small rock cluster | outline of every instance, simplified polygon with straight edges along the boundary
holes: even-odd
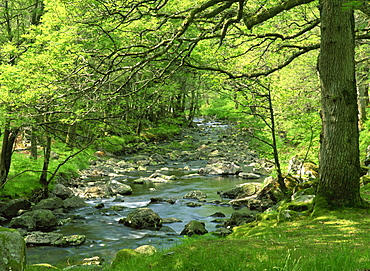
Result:
[[[56,228],[59,224],[58,215],[63,214],[74,208],[79,208],[87,206],[83,199],[73,195],[72,190],[60,184],[55,185],[55,186],[51,197],[42,200],[35,204],[23,198],[10,200],[9,201],[0,203],[0,216],[2,217],[1,221],[9,221],[9,227],[11,228],[18,229],[23,236],[27,245],[42,245],[65,246],[72,246],[81,245],[86,239],[84,235],[62,236],[61,234],[50,232]]]

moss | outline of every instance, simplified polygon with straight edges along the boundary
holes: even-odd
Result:
[[[0,257],[3,261],[0,261],[0,269],[11,270],[23,270],[25,263],[26,252],[25,251],[25,242],[23,238],[17,230],[7,229],[0,227]]]
[[[48,264],[34,264],[32,265],[26,266],[26,271],[56,271],[61,269],[58,269],[58,268]]]
[[[113,267],[117,266],[126,261],[135,257],[137,257],[141,255],[139,252],[135,251],[132,249],[123,249],[119,251],[118,251],[115,258],[112,263],[112,267]]]

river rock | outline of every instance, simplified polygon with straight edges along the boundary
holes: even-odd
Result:
[[[261,175],[254,173],[242,172],[238,174],[238,177],[241,177],[243,179],[257,179],[261,178]]]
[[[83,197],[90,198],[103,198],[108,196],[112,196],[112,191],[107,188],[109,187],[103,186],[95,186],[87,188],[83,194]]]
[[[131,187],[128,185],[127,185],[115,180],[112,180],[108,182],[108,186],[111,190],[113,194],[114,195],[131,195],[133,191]]]
[[[157,213],[155,213],[152,209],[148,208],[138,208],[128,214],[127,218],[122,219],[118,222],[126,226],[138,229],[142,229],[147,228],[151,229],[152,228],[156,229],[162,227],[162,220]]]
[[[213,232],[211,233],[214,235],[224,237],[232,233],[233,231],[230,229],[224,228],[222,227],[217,229]]]
[[[188,202],[186,205],[189,207],[200,207],[203,205],[198,203],[192,202]]]
[[[182,197],[185,199],[196,199],[200,201],[205,201],[206,197],[207,199],[207,194],[203,192],[198,190],[194,190],[194,191],[189,192]]]
[[[174,175],[165,175],[158,172],[156,172],[152,174],[148,177],[153,179],[158,178],[163,179],[168,181],[175,180],[178,178]]]
[[[169,217],[171,218],[163,218],[162,221],[163,224],[167,224],[179,222],[183,222],[182,221],[176,218],[175,218]]]
[[[102,258],[98,256],[93,256],[95,257],[85,258],[83,259],[83,263],[82,265],[94,266],[98,266],[102,265],[105,260]]]
[[[257,198],[257,194],[249,197],[239,197],[236,199],[230,201],[229,203],[233,206],[242,206],[242,205],[246,206],[251,210],[255,210],[261,212],[262,212],[271,207],[275,204],[274,203],[273,201],[267,197],[260,199]]]
[[[222,197],[225,198],[234,199],[238,197],[246,197],[254,195],[261,189],[262,185],[261,183],[244,183],[235,186],[228,190],[224,191],[220,191],[216,192]]]
[[[68,198],[63,201],[63,207],[66,209],[73,209],[80,208],[88,206],[88,205],[84,200],[79,197],[75,196]]]
[[[41,201],[34,206],[33,205],[32,210],[46,209],[51,210],[58,209],[63,207],[63,201],[61,198],[57,197],[51,197],[53,198],[49,198],[41,200]]]
[[[44,232],[36,231],[38,232],[33,232],[29,234],[25,237],[25,241],[27,245],[50,245],[61,239],[63,236],[63,235],[59,233],[47,232],[49,233]]]
[[[164,164],[166,161],[164,157],[159,154],[155,153],[157,154],[154,154],[150,156],[150,160],[152,161],[156,164]]]
[[[209,233],[208,232],[205,227],[205,223],[199,221],[193,220],[186,224],[184,229],[183,230],[180,234],[181,235],[186,235],[190,236],[195,235],[203,235],[207,233]]]
[[[0,227],[0,270],[9,271],[24,271],[26,264],[26,249],[25,242],[23,238],[20,233],[16,230],[4,228]]]
[[[130,158],[135,164],[142,166],[145,166],[150,164],[151,160],[149,156],[141,155],[137,155]]]
[[[16,217],[13,218],[10,222],[9,227],[14,228],[21,228],[32,231],[37,229],[42,230],[46,230],[52,228],[56,226],[58,222],[56,216],[49,210],[39,209],[41,210],[36,210],[25,213],[20,216]]]
[[[165,175],[157,172],[155,173],[154,173],[148,177],[142,177],[138,179],[134,180],[134,182],[132,183],[139,184],[143,184],[148,182],[153,183],[166,183],[171,181],[177,179],[175,175],[170,175],[172,176]]]
[[[212,217],[226,217],[226,215],[224,213],[220,212],[215,212],[217,213],[213,213],[213,214],[209,216]]]
[[[22,210],[29,210],[30,206],[31,208],[31,204],[28,200],[24,199],[13,199],[0,205],[0,212],[4,217],[9,218],[16,216],[17,216],[19,211]]]
[[[211,164],[205,166],[207,167],[203,168],[200,168],[198,172],[201,175],[211,174],[212,175],[235,175],[239,174],[242,170],[242,168],[238,165],[232,162],[218,162]]]
[[[249,223],[255,221],[255,217],[253,215],[244,213],[234,212],[229,220],[227,220],[224,224],[225,227],[228,228],[238,226]]]
[[[150,255],[156,254],[157,250],[154,246],[148,245],[143,245],[133,250],[141,254]]]
[[[61,184],[55,184],[53,189],[53,193],[55,196],[60,198],[64,200],[65,199],[73,196],[73,191],[69,188]]]
[[[64,246],[62,247],[69,246],[78,246],[83,244],[86,240],[86,236],[84,235],[72,235],[68,236],[64,236],[60,239],[52,243],[52,245],[59,246]]]

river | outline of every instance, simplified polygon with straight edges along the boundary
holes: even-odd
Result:
[[[113,260],[116,252],[124,248],[134,249],[139,246],[149,244],[159,249],[167,248],[179,242],[183,238],[179,235],[189,221],[198,220],[206,223],[206,229],[210,232],[215,231],[217,223],[212,222],[215,218],[210,215],[221,211],[228,219],[235,210],[229,203],[227,199],[222,199],[217,192],[226,190],[238,184],[247,182],[245,180],[232,176],[203,176],[197,175],[198,169],[205,166],[207,160],[184,161],[169,161],[165,165],[149,166],[146,171],[129,172],[125,175],[126,183],[132,187],[133,191],[132,195],[125,196],[123,202],[118,202],[113,198],[107,198],[87,199],[88,207],[83,208],[69,212],[66,218],[71,218],[71,222],[58,227],[55,231],[66,235],[81,234],[86,236],[87,240],[82,246],[68,247],[36,246],[27,248],[27,264],[42,263],[48,263],[58,267],[63,267],[94,256],[99,256],[109,262]],[[157,231],[133,229],[118,223],[119,219],[128,215],[134,208],[149,207],[162,218],[175,218],[182,221],[177,223],[164,224],[161,230]],[[134,179],[148,176],[157,171],[166,175],[175,175],[177,179],[167,183],[155,183],[133,184]],[[199,190],[207,194],[207,200],[199,207],[187,207],[188,199],[183,199],[184,194],[194,190]],[[202,136],[207,136],[207,140],[217,140],[217,131],[228,128],[216,122],[206,123],[198,122],[198,126],[204,127]],[[176,203],[172,204],[165,201],[158,203],[150,203],[150,199],[158,197],[165,199],[175,199]],[[122,210],[111,210],[111,206],[123,206]],[[237,212],[252,212],[246,208],[240,208]],[[94,207],[100,203],[104,203],[104,208],[98,209]],[[222,201],[219,203],[211,203],[215,200]]]

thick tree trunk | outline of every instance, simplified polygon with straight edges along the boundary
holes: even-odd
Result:
[[[321,14],[321,43],[319,63],[319,68],[321,83],[322,127],[320,157],[320,179],[317,191],[317,204],[322,203],[335,207],[346,206],[358,206],[362,204],[359,181],[360,175],[359,148],[358,113],[355,74],[354,47],[354,22],[353,11],[343,6],[346,0],[320,0]]]

